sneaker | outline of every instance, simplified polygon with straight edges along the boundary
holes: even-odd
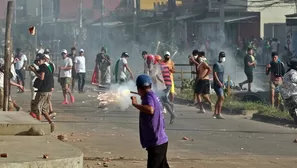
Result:
[[[217,114],[219,115],[216,115],[216,119],[225,119],[221,114]]]
[[[54,119],[55,118],[57,114],[54,112],[50,112],[49,115],[51,119]]]
[[[216,119],[216,114],[213,114],[212,117],[214,119]]]
[[[206,113],[205,109],[203,108],[199,110],[198,113]]]
[[[53,122],[50,124],[51,132],[54,132],[55,128],[55,124]]]
[[[65,100],[61,103],[64,105],[69,104],[69,102]]]
[[[22,111],[22,107],[16,107],[16,111]]]
[[[30,115],[34,118],[36,119],[37,117],[35,113],[31,112],[30,111]]]
[[[75,100],[74,96],[71,96],[70,99],[71,99],[71,103],[74,103],[75,101]]]
[[[164,108],[162,112],[164,113],[162,114],[166,114],[167,112],[166,108]]]

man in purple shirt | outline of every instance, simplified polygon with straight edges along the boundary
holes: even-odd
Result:
[[[132,102],[132,105],[140,111],[139,120],[140,141],[143,148],[147,148],[146,149],[148,153],[147,168],[169,168],[167,161],[167,156],[168,138],[165,132],[164,115],[163,117],[162,111],[161,104],[158,97],[156,95],[151,89],[152,81],[150,77],[146,75],[141,75],[137,77],[136,82],[137,89],[142,101],[140,105],[139,103],[138,105],[136,97],[132,96],[131,98]]]

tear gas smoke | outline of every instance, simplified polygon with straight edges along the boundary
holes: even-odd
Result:
[[[99,107],[105,107],[110,104],[115,105],[120,108],[121,111],[125,111],[126,110],[130,107],[131,103],[131,98],[132,94],[134,97],[137,92],[135,92],[137,89],[134,81],[128,81],[127,83],[123,84],[112,84],[107,92],[101,93],[99,93],[98,97],[99,103]],[[137,100],[140,104],[140,96],[136,95],[137,99]]]

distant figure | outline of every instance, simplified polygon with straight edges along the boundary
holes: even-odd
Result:
[[[25,86],[25,72],[27,61],[27,56],[24,54],[23,54],[21,49],[19,48],[17,48],[16,50],[15,61],[14,59],[16,73],[17,75],[17,83],[23,86]],[[23,90],[19,90],[18,93],[22,93],[25,91]]]
[[[73,65],[71,72],[72,72],[71,77],[72,75],[71,80],[71,91],[73,94],[74,90],[76,77],[76,73],[75,68]],[[72,62],[73,63],[76,56],[76,48],[74,47],[71,48],[71,53],[69,54],[68,55],[69,58],[71,58]]]
[[[251,91],[251,85],[253,81],[253,70],[256,64],[256,62],[253,55],[254,53],[252,48],[248,48],[248,53],[244,58],[244,70],[246,77],[247,75],[247,80],[243,81],[244,82],[239,83],[239,86],[242,90],[242,88],[244,84],[248,84],[248,91]]]

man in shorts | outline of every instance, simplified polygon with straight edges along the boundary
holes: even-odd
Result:
[[[224,52],[220,52],[219,55],[219,61],[213,65],[213,71],[214,85],[214,90],[216,93],[218,98],[216,103],[215,105],[215,109],[214,113],[213,118],[218,119],[224,119],[224,118],[221,114],[223,104],[224,100],[224,64],[223,64],[225,61],[225,54]]]
[[[72,80],[72,71],[73,63],[71,58],[67,57],[67,50],[63,49],[61,53],[63,60],[61,65],[59,68],[59,81],[62,87],[64,100],[62,103],[63,104],[69,104],[67,97],[67,93],[69,95],[71,103],[74,103],[75,99],[71,92],[70,87]]]
[[[239,86],[242,90],[242,86],[245,84],[248,84],[248,91],[251,91],[251,85],[253,81],[253,70],[256,64],[256,62],[253,55],[254,53],[253,49],[252,48],[248,48],[248,53],[244,58],[244,70],[246,77],[247,75],[247,80],[246,80],[241,83],[239,83]]]
[[[35,73],[37,78],[34,82],[34,88],[38,88],[36,95],[35,99],[34,99],[36,106],[33,106],[32,112],[35,113],[37,119],[41,121],[41,116],[42,114],[49,123],[51,127],[51,132],[53,132],[55,128],[55,126],[51,119],[51,118],[49,114],[50,96],[54,83],[53,79],[53,75],[50,71],[49,67],[45,64],[46,62],[46,57],[42,54],[38,54],[36,58],[36,60],[39,66],[39,70],[37,71],[31,66],[30,65],[31,71]]]
[[[198,78],[195,90],[196,95],[197,93],[197,98],[200,110],[201,113],[205,113],[205,109],[203,107],[202,96],[212,107],[212,103],[209,96],[210,92],[210,83],[209,74],[211,73],[211,69],[209,65],[204,61],[208,60],[205,58],[205,53],[203,52],[199,52],[198,59],[198,63],[193,56],[191,59],[197,66]]]
[[[74,92],[75,82],[77,75],[75,69],[74,65],[73,67],[72,65],[72,69],[71,73],[72,71],[71,78],[72,78],[71,83],[71,90],[72,94]],[[66,56],[70,58],[71,58],[72,62],[74,62],[76,55],[77,57],[76,52],[76,48],[74,47],[71,48],[71,53]]]

